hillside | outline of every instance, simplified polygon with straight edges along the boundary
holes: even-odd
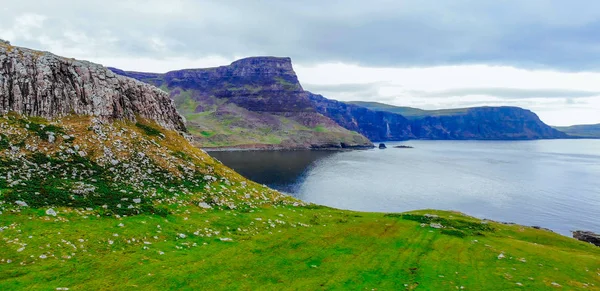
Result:
[[[126,72],[116,69],[112,69],[115,73],[137,79],[159,87],[169,92],[178,110],[187,119],[187,126],[194,139],[194,143],[203,148],[216,147],[239,147],[277,149],[338,148],[371,147],[372,143],[359,134],[343,128],[328,118],[318,113],[312,108],[306,92],[302,88],[293,69],[290,58],[255,57],[235,61],[231,65],[214,68],[173,71],[165,74]]]
[[[430,111],[407,107],[400,107],[374,102],[355,102],[345,103],[331,100],[319,95],[311,94],[311,99],[318,112],[333,119],[346,128],[357,131],[374,141],[386,141],[414,139],[455,140],[515,140],[561,138],[566,138],[567,135],[543,123],[536,114],[528,110],[516,107],[481,107],[457,109],[437,110]],[[407,114],[406,119],[403,114]]]
[[[600,286],[600,248],[544,230],[477,219],[460,213],[429,210],[399,214],[367,213],[339,210],[307,204],[247,180],[190,144],[178,124],[179,117],[142,116],[147,109],[128,103],[132,99],[143,104],[167,100],[165,93],[145,94],[155,90],[131,79],[99,83],[106,74],[93,74],[84,84],[92,83],[94,91],[78,91],[78,61],[10,46],[10,52],[0,49],[2,68],[28,60],[36,66],[15,78],[16,70],[0,70],[0,80],[7,80],[0,95],[2,111],[11,111],[0,115],[0,290],[208,290],[313,290],[317,289],[382,290],[505,290],[518,289],[553,290],[560,287],[569,290],[598,290]],[[14,94],[16,83],[27,89],[32,80],[49,80],[49,88],[63,88],[38,95],[32,89],[23,95]],[[132,115],[107,115],[96,107],[105,108],[114,100],[122,100],[122,110]],[[80,98],[95,100],[86,113],[66,113]],[[21,104],[54,104],[51,111],[32,110]],[[170,102],[157,102],[156,112],[175,112]],[[141,90],[132,95],[125,83]],[[99,71],[101,66],[88,63]],[[21,103],[12,101],[19,95]]]
[[[561,127],[556,126],[554,128],[567,134],[574,137],[591,138],[600,138],[600,124],[588,124],[586,125],[575,125],[571,126]]]

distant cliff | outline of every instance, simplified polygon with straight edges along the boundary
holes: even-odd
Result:
[[[159,89],[130,78],[116,75],[101,65],[57,56],[53,54],[14,46],[7,42],[0,40],[0,112],[13,111],[28,115],[52,118],[73,114],[97,116],[102,119],[117,119],[136,120],[136,115],[153,120],[166,128],[184,131],[185,127],[182,117],[176,112],[168,95]]]
[[[433,116],[429,116],[417,119],[412,122],[413,134],[417,137],[423,139],[472,139],[495,140],[515,140],[538,139],[567,138],[566,134],[551,127],[542,122],[536,114],[531,111],[517,107],[504,107],[482,107],[468,108],[463,112],[459,112],[448,115]]]
[[[585,124],[583,125],[577,125],[562,127],[553,127],[573,137],[584,138],[600,138],[600,124]]]
[[[536,114],[528,110],[516,107],[482,107],[428,111],[415,108],[399,107],[380,103],[368,102],[353,102],[349,104],[327,99],[319,95],[311,95],[311,100],[319,112],[335,120],[344,127],[356,130],[374,141],[415,139],[456,140],[472,139],[485,140],[512,140],[535,139],[564,138],[569,137],[565,134],[543,123]],[[408,119],[399,112],[408,115]]]
[[[178,109],[187,118],[187,125],[197,144],[203,147],[289,148],[330,148],[369,147],[373,144],[362,135],[344,128],[315,110],[309,98],[309,93],[303,90],[293,69],[291,59],[272,57],[254,57],[235,61],[231,65],[204,69],[189,69],[169,72],[165,74],[127,72],[116,69],[110,69],[118,74],[131,77],[160,87],[169,92]]]

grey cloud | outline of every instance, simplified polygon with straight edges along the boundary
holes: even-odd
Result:
[[[337,62],[355,63],[367,66],[421,66],[480,63],[510,65],[521,67],[576,71],[600,69],[600,39],[596,37],[600,27],[600,2],[592,0],[471,1],[465,0],[448,1],[418,0],[395,1],[385,0],[361,1],[357,0],[339,1],[306,0],[301,2],[279,0],[251,1],[233,0],[211,1],[175,0],[170,1],[72,0],[40,1],[6,1],[0,11],[0,37],[11,37],[14,44],[44,49],[55,49],[59,46],[65,53],[86,52],[89,56],[112,57],[183,57],[194,58],[216,55],[231,58],[237,56],[268,55],[289,56],[300,63]],[[29,12],[47,17],[41,27],[24,27],[19,19]],[[166,46],[157,48],[153,43],[152,38],[159,39]],[[84,37],[73,38],[73,33]]]
[[[326,97],[336,96],[336,98],[342,99],[348,101],[352,100],[373,101],[378,101],[382,102],[387,101],[392,101],[396,98],[392,96],[383,96],[379,94],[379,87],[386,84],[385,82],[379,82],[375,83],[357,83],[335,84],[330,85],[318,84],[303,84],[304,89],[312,92],[316,94],[320,94]]]
[[[599,96],[600,92],[576,90],[558,89],[528,89],[506,88],[458,88],[460,89],[455,89],[431,92],[413,91],[410,93],[420,97],[447,97],[473,95],[486,95],[506,99],[544,98],[566,98],[570,99]]]

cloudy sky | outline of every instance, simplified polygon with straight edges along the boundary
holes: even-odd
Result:
[[[128,70],[163,72],[177,69],[225,65],[238,58],[261,55],[290,56],[304,88],[333,99],[376,101],[397,105],[431,109],[491,105],[521,106],[535,111],[546,122],[553,125],[565,125],[600,122],[600,1],[590,0],[469,0],[400,0],[340,1],[306,0],[300,1],[270,0],[210,1],[188,0],[88,0],[84,1],[72,0],[3,0],[0,9],[0,37],[16,45],[51,51],[57,54],[96,62]]]

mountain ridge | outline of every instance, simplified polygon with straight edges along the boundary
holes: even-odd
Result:
[[[416,108],[402,107],[370,102],[339,102],[304,90],[294,72],[290,58],[268,57],[252,57],[233,61],[231,65],[202,69],[185,69],[162,74],[129,72],[111,68],[116,73],[126,75],[157,86],[169,91],[178,108],[186,117],[191,128],[203,128],[203,123],[223,128],[218,135],[202,129],[196,132],[196,140],[209,140],[219,147],[248,147],[231,138],[232,134],[227,134],[228,126],[222,126],[234,118],[240,126],[239,135],[249,134],[247,129],[258,125],[262,130],[281,129],[278,118],[291,116],[303,126],[308,125],[309,130],[320,123],[332,128],[338,125],[350,131],[358,132],[372,141],[423,139],[443,140],[447,139],[512,140],[559,138],[567,138],[567,135],[546,125],[531,111],[517,107],[480,107],[429,111]],[[280,147],[292,147],[300,142],[287,143],[279,141]],[[325,147],[344,147],[344,141],[340,145],[325,143]],[[209,118],[201,115],[211,111],[216,113]],[[278,147],[268,146],[263,148],[273,149]],[[311,143],[312,148],[321,147]],[[277,142],[281,134],[274,137]],[[230,106],[226,105],[234,103],[237,107]],[[323,119],[317,115],[328,117]]]
[[[192,134],[197,145],[204,148],[225,147],[284,149],[353,148],[372,147],[372,143],[364,137],[340,126],[314,109],[306,91],[304,91],[293,69],[290,58],[270,57],[253,57],[234,61],[229,65],[203,69],[188,69],[172,71],[163,74],[128,72],[113,68],[114,72],[155,85],[169,92],[179,111],[186,117],[188,128]]]

